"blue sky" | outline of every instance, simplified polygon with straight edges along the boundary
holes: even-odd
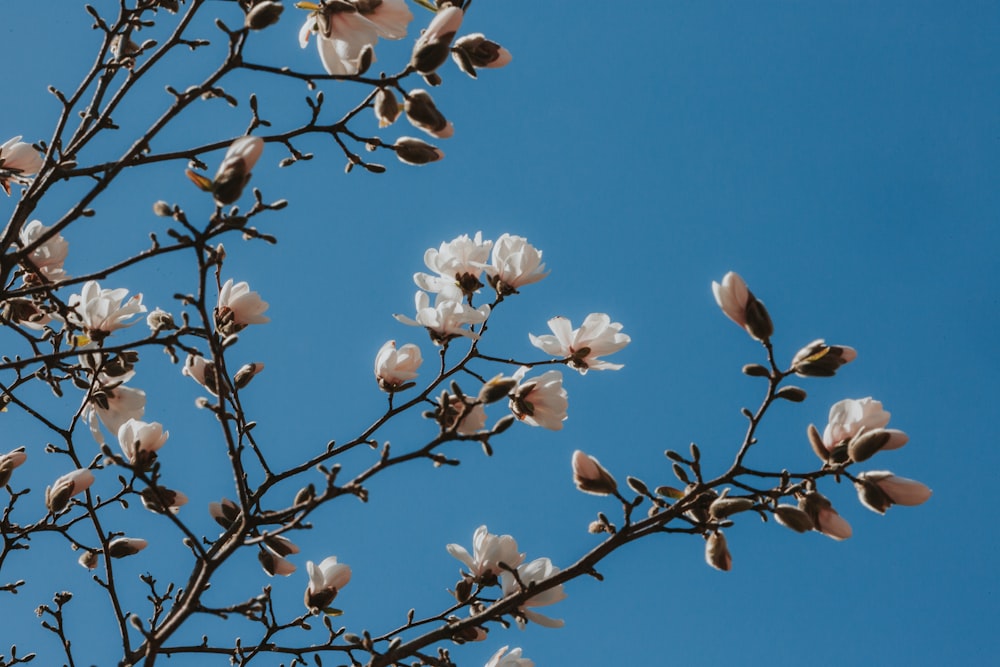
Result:
[[[401,623],[410,605],[427,614],[446,606],[460,566],[444,550],[449,541],[468,545],[477,525],[516,536],[522,552],[567,566],[597,541],[585,528],[599,510],[615,516],[613,503],[576,492],[570,478],[569,455],[577,447],[595,455],[621,480],[630,473],[655,486],[674,480],[662,452],[695,441],[718,471],[733,457],[745,427],[739,408],[758,405],[763,386],[738,372],[743,363],[763,361],[760,348],[718,312],[709,285],[730,270],[739,271],[772,312],[779,360],[816,338],[857,347],[859,359],[830,380],[805,379],[806,403],[776,405],[750,462],[798,470],[816,464],[804,434],[838,399],[874,396],[911,442],[864,465],[923,481],[935,491],[927,505],[875,515],[859,505],[850,483],[821,486],[855,530],[842,544],[745,518],[727,533],[735,564],[728,574],[705,566],[700,537],[649,539],[617,553],[600,567],[605,582],[576,581],[550,615],[566,619],[565,629],[492,630],[488,641],[451,651],[459,665],[480,665],[503,644],[518,646],[539,665],[664,664],[763,664],[803,658],[816,665],[978,663],[997,653],[996,531],[988,527],[998,457],[995,444],[998,213],[1000,164],[1000,8],[989,2],[667,2],[622,4],[477,0],[461,32],[484,32],[511,50],[514,62],[472,81],[448,63],[434,100],[456,127],[441,163],[414,169],[385,156],[388,174],[343,173],[343,157],[330,141],[301,142],[316,158],[279,171],[280,150],[269,144],[253,178],[268,199],[288,198],[288,208],[259,222],[278,246],[228,241],[225,276],[247,281],[270,302],[271,323],[243,334],[235,358],[268,365],[244,396],[265,447],[278,461],[297,462],[332,439],[345,441],[379,415],[384,400],[371,378],[372,357],[386,339],[415,343],[434,356],[424,333],[395,322],[392,313],[410,314],[424,250],[463,233],[520,234],[543,250],[552,275],[502,305],[483,349],[490,354],[539,359],[526,335],[547,333],[546,319],[607,311],[633,340],[616,358],[623,371],[566,375],[570,418],[558,434],[518,425],[495,443],[495,457],[455,447],[458,469],[406,468],[374,482],[370,503],[337,503],[315,517],[316,530],[297,534],[299,574],[272,582],[251,565],[220,572],[216,601],[249,596],[269,582],[294,614],[305,583],[304,562],[335,554],[354,567],[354,579],[338,598],[348,628],[380,630]],[[89,63],[96,36],[83,9],[43,10],[33,2],[10,2],[1,31],[7,53],[23,54],[2,75],[8,103],[0,106],[0,141],[19,133],[33,140],[49,137],[57,106],[45,85],[68,89]],[[166,474],[183,475],[192,503],[181,511],[205,534],[215,534],[204,506],[231,493],[210,415],[192,408],[199,389],[161,356],[146,352],[134,383],[150,395],[146,418],[163,422],[172,435],[161,456]],[[97,217],[70,231],[70,274],[144,247],[151,231],[163,236],[166,224],[150,212],[153,200],[167,199],[202,217],[212,210],[176,163],[134,174],[96,203]],[[8,561],[29,584],[18,597],[5,596],[3,642],[29,648],[42,637],[32,610],[57,590],[94,587],[62,542],[39,542],[31,557]],[[120,567],[126,580],[146,571],[175,572],[185,554],[168,528],[134,508],[119,519],[153,546]],[[319,71],[316,53],[295,43],[300,18],[292,8],[248,50],[251,60]],[[304,84],[240,77],[231,92],[258,91],[263,115],[282,128],[306,118]],[[146,304],[171,309],[189,258],[180,258],[104,282],[143,292]],[[27,445],[30,463],[18,471],[37,497],[52,475],[42,452],[46,434],[9,412],[0,450]],[[218,101],[163,141],[216,140],[243,132],[245,105],[231,111]],[[163,82],[182,88],[194,80],[194,58],[178,56],[165,79],[144,89],[122,123],[137,124],[167,103]],[[82,660],[104,665],[105,628],[74,602]],[[417,416],[383,434],[398,447],[419,443],[433,428]],[[411,47],[382,41],[377,64],[394,71]],[[327,104],[352,104],[362,88],[326,82]],[[67,187],[35,213],[46,223],[73,201]],[[402,120],[380,136],[419,135]],[[374,455],[360,452],[343,463],[356,470]],[[366,113],[362,131],[377,131]]]

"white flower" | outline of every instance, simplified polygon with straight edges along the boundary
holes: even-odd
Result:
[[[485,267],[490,283],[502,297],[516,292],[520,287],[537,282],[548,275],[542,262],[542,252],[527,242],[526,238],[505,233],[498,239],[493,247],[491,264]]]
[[[105,439],[99,428],[99,421],[111,433],[117,436],[120,427],[130,419],[139,419],[143,416],[146,402],[146,394],[141,390],[122,385],[112,388],[102,388],[94,393],[88,405],[85,409],[83,415],[89,426],[91,432],[98,444],[105,444]]]
[[[359,72],[362,54],[366,47],[374,46],[379,37],[396,40],[406,36],[407,27],[413,17],[404,0],[345,0],[322,7],[313,3],[299,3],[299,7],[315,9],[308,17],[299,32],[299,41],[302,48],[306,47],[311,33],[318,33],[317,46],[324,69],[331,75],[353,75]],[[376,60],[372,51],[371,62]]]
[[[517,568],[524,561],[524,554],[518,553],[518,548],[515,539],[509,535],[493,535],[488,532],[487,528],[484,524],[475,530],[473,540],[473,551],[471,555],[463,546],[453,543],[446,546],[448,553],[463,563],[477,581],[488,574],[497,577],[504,572],[501,563],[511,568]]]
[[[322,561],[317,567],[311,560],[306,565],[310,582],[305,592],[304,601],[307,608],[311,610],[317,609],[322,610],[329,606],[341,589],[351,580],[351,569],[348,565],[337,562],[336,556],[330,556]]]
[[[407,382],[416,378],[418,374],[417,370],[423,362],[419,347],[413,344],[406,344],[397,349],[395,341],[390,340],[381,347],[375,358],[374,370],[375,376],[380,388],[384,391],[389,392],[395,391]]]
[[[560,371],[550,370],[531,380],[523,383],[523,378],[529,368],[522,367],[512,375],[519,383],[509,404],[514,415],[519,419],[533,426],[539,426],[552,430],[561,430],[566,419],[568,406],[567,393],[563,386],[563,377]]]
[[[270,321],[268,317],[262,314],[269,306],[268,302],[263,301],[258,293],[251,291],[247,282],[234,283],[230,278],[222,286],[219,296],[218,305],[215,311],[216,329],[225,335],[238,332],[250,324],[266,323]]]
[[[46,487],[45,500],[47,508],[54,514],[63,510],[68,504],[71,497],[87,490],[95,480],[93,473],[88,469],[77,469],[58,478],[51,487]]]
[[[434,276],[424,273],[414,274],[414,282],[423,290],[434,293],[440,293],[442,297],[455,301],[461,301],[465,295],[472,294],[482,286],[479,279],[490,255],[490,251],[493,246],[493,241],[483,241],[481,232],[477,232],[474,238],[470,239],[468,235],[463,235],[440,245],[439,249],[430,248],[424,254],[424,264],[438,275]]]
[[[61,234],[56,234],[36,247],[27,257],[33,268],[31,268],[32,273],[37,272],[50,281],[57,281],[68,277],[63,268],[64,262],[68,254],[68,243]],[[19,236],[22,247],[27,247],[35,242],[51,229],[37,220],[32,220],[20,232]]]
[[[745,282],[739,274],[731,271],[725,275],[721,284],[713,281],[712,286],[715,299],[725,315],[738,325],[746,330],[755,339],[763,341],[769,339],[773,332],[773,325],[765,307],[753,294],[748,288]]]
[[[397,320],[405,324],[426,327],[435,345],[440,345],[462,335],[477,341],[480,336],[467,327],[485,322],[491,311],[490,306],[485,304],[476,309],[461,302],[447,299],[440,295],[436,298],[434,307],[430,307],[429,296],[424,292],[418,291],[415,296],[416,315],[415,319],[398,314],[394,315]]]
[[[529,336],[531,343],[548,354],[568,360],[569,364],[583,375],[589,370],[616,370],[622,368],[622,364],[613,364],[599,359],[598,357],[616,352],[628,345],[631,339],[628,335],[620,333],[623,325],[619,323],[612,323],[608,315],[601,313],[589,314],[579,329],[573,330],[570,320],[564,317],[556,317],[549,320],[548,325],[555,335]]]
[[[509,646],[504,646],[496,652],[483,667],[534,667],[534,662],[529,659],[521,657],[522,653],[522,648],[515,648],[505,655]]]
[[[555,586],[529,598],[519,609],[519,613],[527,619],[545,627],[554,628],[563,627],[564,621],[547,617],[527,608],[546,606],[559,602],[567,597],[562,584]],[[553,565],[549,558],[540,558],[520,566],[516,569],[521,582],[528,588],[533,583],[538,583],[559,573],[559,568]],[[504,597],[520,593],[521,589],[512,573],[505,571],[501,573],[501,581]],[[518,624],[522,629],[526,623],[518,618]]]
[[[884,431],[889,434],[888,441],[881,449],[886,450],[898,449],[908,442],[908,436],[902,431],[883,428],[888,424],[891,414],[882,408],[882,403],[869,397],[861,399],[845,399],[831,406],[827,425],[823,433],[822,440],[825,447],[831,451],[839,445],[864,434],[870,434],[876,431]]]
[[[888,471],[870,471],[859,474],[855,486],[858,492],[860,501],[871,510],[882,514],[893,504],[908,506],[915,506],[926,502],[932,494],[931,490],[925,485],[917,481],[896,476]]]
[[[147,310],[142,304],[142,294],[137,294],[127,299],[128,290],[123,288],[115,289],[102,289],[96,281],[89,281],[84,284],[80,294],[71,295],[68,304],[74,311],[69,315],[75,323],[83,327],[91,338],[99,341],[115,330],[133,325],[136,322],[125,322],[130,318]]]
[[[26,182],[23,177],[29,176],[38,172],[44,163],[41,155],[29,144],[20,141],[21,136],[16,136],[0,145],[0,185],[8,196],[10,192],[10,182],[14,181],[22,183]]]
[[[468,396],[460,397],[456,395],[442,395],[439,410],[439,424],[443,430],[449,430],[454,428],[457,433],[464,435],[472,435],[484,429],[487,418],[483,404],[476,399]]]
[[[163,430],[162,425],[157,422],[147,423],[130,417],[119,429],[117,434],[120,447],[126,458],[135,466],[146,467],[155,459],[155,452],[164,445],[169,436],[169,432]]]

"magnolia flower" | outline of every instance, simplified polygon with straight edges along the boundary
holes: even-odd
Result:
[[[157,307],[147,316],[146,321],[147,325],[154,334],[159,331],[176,329],[177,327],[172,314]]]
[[[16,136],[0,145],[0,185],[8,196],[10,195],[10,181],[25,183],[24,177],[32,175],[38,172],[44,163],[42,156],[29,144],[20,141],[21,136]]]
[[[522,367],[512,375],[519,383],[509,403],[511,411],[519,419],[533,426],[539,426],[552,430],[561,430],[566,419],[568,406],[567,393],[562,384],[563,379],[561,371],[551,370],[536,378],[523,383],[523,378],[527,371],[528,367]]]
[[[115,330],[133,325],[135,322],[125,322],[130,318],[147,310],[142,303],[142,294],[137,294],[127,299],[128,290],[123,288],[115,289],[102,289],[97,281],[89,281],[84,284],[80,294],[71,295],[68,304],[72,310],[70,317],[74,323],[84,328],[90,338],[99,341]]]
[[[460,27],[464,16],[464,11],[452,4],[439,9],[428,27],[422,34],[415,44],[410,64],[421,74],[427,75],[433,73],[448,57],[452,40]]]
[[[297,568],[294,564],[281,556],[267,550],[261,550],[258,554],[258,559],[268,576],[288,576],[295,572]]]
[[[139,419],[143,416],[146,402],[146,394],[141,390],[121,385],[113,388],[102,388],[92,394],[90,401],[83,414],[93,436],[98,444],[105,445],[105,439],[99,428],[99,422],[111,433],[117,436],[122,425],[131,419]]]
[[[813,523],[813,529],[839,541],[851,537],[852,531],[850,524],[833,509],[832,504],[826,497],[817,492],[809,492],[799,498],[799,508],[807,514]]]
[[[37,304],[28,299],[8,298],[0,306],[0,317],[6,320],[16,322],[25,327],[36,330],[40,330],[54,322],[62,324],[63,319],[58,313],[44,310]]]
[[[847,346],[826,345],[824,339],[817,339],[797,352],[792,361],[792,368],[797,375],[804,377],[829,377],[835,374],[839,367],[856,359],[857,353],[855,349]]]
[[[189,354],[182,370],[182,374],[190,377],[214,395],[218,396],[219,381],[218,372],[214,362],[209,361],[199,355]]]
[[[474,33],[462,37],[455,41],[451,54],[453,59],[460,69],[473,78],[477,77],[476,70],[480,68],[497,68],[504,67],[512,61],[512,55],[507,49],[488,39],[481,33]]]
[[[219,294],[218,305],[215,311],[216,329],[225,336],[237,332],[251,324],[266,323],[270,321],[268,317],[261,314],[269,308],[268,302],[263,301],[258,293],[251,291],[247,282],[234,283],[231,278],[223,284]]]
[[[596,458],[588,455],[580,450],[575,450],[572,457],[572,467],[575,484],[580,491],[595,495],[608,495],[617,492],[617,484],[615,479],[600,463]]]
[[[431,248],[426,251],[424,257],[425,265],[438,275],[434,276],[424,273],[416,273],[413,278],[417,286],[428,292],[439,293],[445,298],[455,301],[460,301],[483,286],[479,279],[489,257],[493,241],[483,241],[481,232],[477,232],[471,240],[468,235],[460,236],[447,243],[442,243],[438,249]]]
[[[30,267],[26,267],[33,273],[40,274],[50,281],[57,281],[68,277],[63,268],[64,262],[68,254],[68,243],[61,234],[57,234],[36,246],[27,257],[30,262]],[[51,229],[37,220],[32,220],[19,232],[20,245],[25,248],[33,244]]]
[[[529,598],[518,610],[523,617],[545,627],[554,628],[563,627],[564,621],[547,617],[527,608],[546,606],[559,602],[567,597],[562,584],[541,592]],[[533,583],[538,583],[557,574],[560,570],[547,558],[540,558],[517,567],[518,577],[527,589]],[[521,589],[517,581],[511,572],[505,571],[501,573],[501,583],[504,597],[520,593]],[[523,629],[525,621],[518,618],[518,625]]]
[[[219,502],[214,501],[209,503],[209,513],[215,521],[225,529],[229,529],[240,515],[241,511],[238,505],[234,501],[224,498]]]
[[[721,284],[713,281],[712,286],[714,296],[723,313],[739,326],[743,328],[755,339],[763,341],[769,339],[773,332],[773,325],[765,307],[750,291],[741,276],[731,271],[725,275]]]
[[[893,504],[908,506],[914,506],[924,503],[930,498],[932,491],[925,485],[917,481],[896,476],[888,471],[870,471],[859,474],[855,486],[858,492],[860,501],[871,510],[882,514]]]
[[[564,317],[556,317],[549,320],[548,325],[555,335],[529,336],[531,343],[548,354],[566,359],[571,367],[584,374],[589,370],[616,370],[622,368],[622,364],[614,364],[597,359],[601,356],[616,352],[628,345],[631,339],[628,335],[620,333],[623,325],[619,323],[612,323],[608,315],[603,313],[593,313],[588,315],[579,329],[573,330],[570,320]]]
[[[90,487],[96,479],[89,469],[80,468],[62,476],[55,481],[52,486],[46,488],[45,495],[45,503],[51,513],[56,514],[66,508],[72,496],[82,493]]]
[[[126,458],[133,465],[145,469],[155,458],[155,452],[164,445],[169,436],[169,432],[165,431],[159,422],[147,423],[130,417],[119,429],[117,434],[120,447]]]
[[[311,610],[322,610],[328,607],[341,589],[349,583],[351,576],[351,570],[348,565],[337,562],[336,556],[330,556],[322,561],[318,566],[308,560],[306,565],[310,582],[305,592],[304,599],[305,606]]]
[[[468,569],[473,578],[478,580],[500,576],[504,572],[501,563],[510,568],[517,568],[524,560],[524,554],[518,553],[518,548],[515,539],[509,535],[496,535],[489,533],[486,526],[482,525],[474,531],[473,544],[473,551],[471,555],[463,546],[453,543],[446,546],[448,553],[463,563]]]
[[[398,314],[394,315],[395,319],[405,324],[426,327],[435,345],[441,345],[461,335],[478,341],[479,335],[467,326],[484,323],[492,311],[487,303],[475,309],[459,301],[452,301],[439,294],[435,301],[435,305],[431,308],[428,294],[419,290],[415,296],[416,315],[415,319]]]
[[[404,0],[337,0],[339,1],[320,5],[310,2],[299,2],[297,7],[313,10],[299,32],[300,47],[305,48],[312,33],[317,32],[317,46],[324,69],[331,75],[354,75],[360,72],[362,64],[366,67],[376,60],[372,48],[380,37],[396,40],[405,38],[408,25],[413,17]],[[366,50],[370,52],[370,60],[363,63]]]
[[[542,262],[542,252],[527,242],[526,238],[503,233],[493,247],[491,264],[485,267],[489,282],[502,297],[517,292],[520,287],[537,282],[548,275]]]
[[[137,538],[120,537],[111,541],[108,547],[108,555],[113,558],[122,558],[133,555],[146,548],[149,544],[145,539]]]
[[[477,399],[466,396],[449,395],[445,392],[441,399],[437,417],[442,430],[449,430],[453,429],[458,433],[464,435],[472,435],[484,429],[487,418],[484,407]]]
[[[868,397],[861,399],[845,399],[833,405],[830,410],[828,422],[822,436],[822,444],[828,451],[833,452],[840,447],[846,446],[852,458],[857,461],[863,460],[878,451],[897,449],[908,443],[908,436],[902,431],[883,428],[889,423],[890,413],[883,410],[881,402]]]
[[[0,487],[6,486],[10,480],[14,469],[22,465],[26,460],[25,447],[20,447],[0,456]]]
[[[505,655],[508,650],[508,646],[504,646],[496,652],[483,667],[534,667],[534,662],[529,659],[521,657],[522,652],[522,648],[515,648]]]
[[[375,358],[374,369],[375,376],[379,386],[383,391],[390,392],[399,390],[404,384],[417,377],[417,370],[423,362],[419,347],[413,344],[406,344],[397,350],[395,340],[389,340],[381,347]]]

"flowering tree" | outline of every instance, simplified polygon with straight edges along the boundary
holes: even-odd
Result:
[[[853,531],[820,488],[851,482],[864,506],[883,514],[891,505],[919,505],[931,495],[926,486],[887,471],[856,468],[881,452],[905,446],[908,436],[888,427],[889,413],[873,398],[846,399],[833,404],[824,430],[810,425],[806,438],[819,460],[811,470],[761,469],[752,462],[760,425],[775,403],[805,401],[805,390],[787,383],[791,377],[831,377],[857,357],[852,347],[813,340],[782,365],[772,343],[774,326],[767,310],[737,273],[711,285],[722,312],[762,346],[762,363],[747,364],[742,372],[761,381],[761,398],[726,469],[705,469],[699,447],[665,453],[670,465],[647,479],[612,473],[595,458],[597,442],[566,457],[577,489],[606,499],[588,529],[602,540],[560,568],[547,557],[526,557],[514,537],[476,529],[471,545],[442,545],[462,566],[449,598],[430,614],[399,610],[404,622],[385,628],[338,626],[337,594],[351,581],[352,567],[330,553],[302,554],[296,540],[328,506],[368,497],[392,471],[433,476],[415,465],[455,466],[471,454],[456,443],[474,443],[486,454],[518,428],[562,429],[569,410],[567,384],[623,367],[611,359],[632,340],[611,314],[591,313],[579,323],[558,315],[528,337],[537,354],[519,359],[491,336],[490,327],[549,275],[541,250],[519,235],[463,235],[424,252],[425,272],[416,273],[415,309],[394,316],[421,343],[387,341],[375,355],[372,399],[381,391],[384,404],[367,427],[278,464],[278,453],[258,439],[251,395],[266,364],[243,355],[246,338],[266,335],[270,304],[242,277],[229,270],[235,242],[273,244],[279,236],[260,229],[287,202],[267,199],[253,169],[276,154],[284,167],[312,158],[300,147],[329,137],[352,168],[381,174],[387,167],[363,155],[392,156],[409,165],[426,165],[445,157],[434,141],[452,137],[455,129],[423,86],[444,85],[449,60],[471,78],[511,62],[511,53],[481,33],[466,32],[475,10],[454,1],[338,0],[301,4],[300,45],[316,44],[319,58],[310,72],[253,60],[249,49],[259,35],[289,21],[281,2],[134,1],[107,13],[88,7],[100,42],[94,64],[73,92],[50,89],[62,106],[49,140],[26,141],[17,135],[0,146],[0,182],[15,204],[2,236],[4,352],[0,370],[0,397],[7,412],[24,415],[47,433],[0,456],[0,480],[6,490],[0,592],[13,596],[25,585],[16,573],[33,550],[45,548],[93,573],[91,586],[38,601],[41,622],[53,640],[50,646],[12,647],[0,664],[90,660],[65,609],[84,604],[105,615],[122,665],[152,665],[166,657],[215,664],[451,665],[462,658],[452,646],[491,639],[511,625],[561,626],[552,609],[576,577],[597,577],[602,560],[637,540],[667,533],[701,537],[707,564],[722,571],[733,566],[725,530],[750,516],[843,541]],[[168,223],[165,242],[153,233],[148,247],[93,266],[73,253],[67,236],[96,216],[119,215],[98,210],[128,173],[164,164],[182,170],[205,195],[198,210],[151,197],[153,212]],[[200,409],[215,417],[214,437],[202,445],[224,456],[229,472],[206,511],[189,505],[182,458],[171,454],[170,418],[148,403],[143,387],[145,362],[156,349],[166,352],[174,367],[164,384],[197,383]],[[130,99],[173,54],[186,50],[212,61],[203,80],[182,90],[168,84],[169,103],[143,128],[119,121]],[[287,127],[263,115],[266,87],[238,99],[229,87],[259,76],[300,82],[309,89],[307,121]],[[118,285],[137,267],[155,269],[183,254],[195,288],[177,292],[172,303],[144,303],[141,284]],[[119,577],[121,559],[143,559],[154,534],[174,548],[183,576],[149,570],[136,582]],[[211,100],[221,99],[240,110],[245,129],[198,143],[170,128],[212,126]],[[393,75],[371,75],[380,40],[408,40],[408,57]],[[389,141],[359,129],[369,112],[388,133],[404,118],[430,139],[401,136]],[[73,187],[75,205],[53,220],[33,219],[44,197]],[[326,93],[347,80],[361,86],[361,98],[331,113]],[[431,433],[391,444],[383,433],[396,424],[430,423]],[[505,638],[489,667],[533,665]],[[227,588],[223,603],[210,587],[229,569],[245,571],[246,589]],[[42,495],[18,484],[25,468],[35,466],[52,479]],[[303,594],[303,606],[288,607],[282,593],[290,587]],[[261,572],[276,579],[262,587],[253,576]],[[128,141],[116,145],[116,133],[135,131]]]

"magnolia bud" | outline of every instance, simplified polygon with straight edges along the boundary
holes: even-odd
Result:
[[[94,481],[94,474],[89,469],[78,469],[61,477],[50,487],[46,488],[45,497],[46,507],[55,515],[65,509],[73,495],[83,492],[91,486]]]
[[[617,492],[617,483],[610,473],[602,466],[597,459],[577,449],[572,456],[572,466],[575,484],[579,490],[595,495],[608,495]]]
[[[6,486],[9,482],[12,475],[13,470],[23,464],[26,460],[25,447],[20,447],[6,454],[0,455],[0,487]]]
[[[444,157],[444,153],[439,149],[418,139],[410,137],[400,137],[393,146],[399,160],[405,163],[413,165],[422,165],[437,161]]]
[[[411,123],[418,128],[437,138],[450,138],[454,133],[454,127],[438,110],[431,97],[426,91],[418,89],[411,92],[405,100],[405,110]]]
[[[379,124],[379,127],[386,127],[392,124],[398,117],[401,112],[396,96],[389,88],[380,88],[376,94],[373,105],[374,113]]]
[[[123,537],[113,540],[108,547],[108,555],[113,558],[122,558],[133,555],[146,548],[148,544],[146,540],[139,538],[129,538]]]
[[[411,59],[411,65],[418,73],[426,75],[434,72],[448,57],[452,40],[460,27],[464,16],[463,10],[453,5],[449,5],[438,10],[435,17],[431,22],[427,29],[416,42]]]
[[[160,200],[153,203],[153,208],[154,214],[160,217],[171,217],[173,214],[173,209],[167,202]]]
[[[78,559],[80,565],[89,570],[93,570],[97,568],[99,561],[100,552],[91,550],[84,550]]]
[[[774,327],[768,312],[764,305],[750,292],[746,307],[746,327],[753,337],[761,341],[766,341],[771,337],[774,331]]]
[[[814,528],[813,522],[807,513],[792,505],[778,505],[774,510],[774,515],[777,522],[782,525],[800,533],[808,532]]]
[[[748,498],[718,498],[712,502],[709,508],[709,513],[710,517],[717,520],[722,519],[737,513],[751,509],[755,504],[753,500]]]
[[[260,362],[256,362],[243,365],[237,372],[234,377],[233,382],[237,389],[242,389],[246,387],[257,373],[263,370],[264,364]]]
[[[498,375],[484,384],[479,393],[478,400],[484,404],[489,404],[505,398],[517,387],[517,380],[513,378],[506,378],[501,375]]]
[[[832,346],[826,345],[824,339],[817,339],[798,351],[792,361],[792,369],[797,374],[804,377],[829,377],[834,375],[841,365],[851,362],[856,358],[857,354],[853,348],[845,346]]]
[[[476,79],[476,68],[498,68],[507,65],[512,59],[510,52],[498,44],[487,39],[480,32],[462,37],[456,41],[452,50],[452,56],[459,68]]]
[[[209,507],[210,515],[224,528],[228,529],[236,520],[240,514],[240,508],[236,503],[224,497],[221,502],[210,502]]]
[[[808,439],[814,452],[824,463],[830,459],[830,453],[825,446],[818,430],[814,425],[810,424],[807,430]]]
[[[884,429],[876,429],[869,431],[864,431],[855,436],[848,444],[847,449],[850,459],[856,462],[865,461],[873,456],[884,447],[889,441],[891,436],[889,432]]]
[[[732,558],[730,554],[725,536],[722,532],[714,532],[708,538],[706,542],[705,557],[707,564],[716,569],[723,571],[727,571],[731,570],[732,564]]]
[[[270,1],[263,1],[256,4],[247,14],[245,20],[245,26],[252,30],[261,30],[277,23],[283,10],[283,6],[280,2]]]

